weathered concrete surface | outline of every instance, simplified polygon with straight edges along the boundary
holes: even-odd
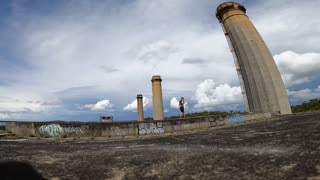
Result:
[[[162,91],[161,83],[162,81],[161,77],[159,75],[156,75],[152,76],[152,87],[153,105],[153,120],[164,120],[163,104]]]
[[[269,179],[307,179],[311,177],[320,177],[320,112],[309,114],[283,117],[279,120],[255,123],[220,129],[215,129],[204,132],[186,135],[127,141],[90,141],[78,140],[66,142],[42,140],[8,141],[0,139],[0,160],[15,160],[28,161],[47,178],[58,177],[64,179],[103,179],[107,178],[130,179]]]
[[[282,114],[292,114],[285,87],[281,78],[281,75],[267,46],[263,39],[246,14],[246,9],[237,3],[227,2],[218,6],[216,14],[225,31],[225,35],[230,41],[230,47],[236,58],[236,65],[239,72],[241,84],[244,85],[248,104],[250,112],[258,113],[269,112],[274,113],[279,112]]]
[[[137,112],[138,116],[137,120],[140,121],[144,121],[144,117],[143,102],[143,96],[140,94],[138,94],[137,97]]]

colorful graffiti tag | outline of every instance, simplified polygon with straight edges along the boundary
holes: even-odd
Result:
[[[64,130],[63,127],[62,127],[58,124],[51,124],[47,125],[43,125],[38,128],[39,133],[44,137],[58,137],[63,135],[64,134]]]

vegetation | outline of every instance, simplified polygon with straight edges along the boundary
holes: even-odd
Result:
[[[312,99],[307,102],[304,102],[300,105],[291,106],[292,112],[294,113],[311,111],[320,110],[320,99]],[[219,116],[237,114],[245,114],[245,112],[236,111],[238,112],[230,111],[231,112],[218,111],[202,111],[204,112],[199,112],[189,113],[184,116],[188,117],[192,117],[207,116]],[[165,117],[166,120],[175,119],[179,118],[179,115],[175,116]],[[147,120],[151,120],[153,119],[152,117],[148,117],[144,119]]]
[[[304,112],[311,111],[320,110],[320,99],[312,99],[307,102],[304,102],[300,105],[291,106],[292,111],[293,113]]]
[[[221,116],[235,114],[242,113],[240,112],[236,112],[232,111],[228,112],[220,111],[202,111],[204,112],[199,112],[189,113],[184,116],[186,117],[190,117],[188,118],[192,117],[207,116]],[[164,118],[169,120],[171,119],[175,119],[179,118],[179,114],[178,116],[174,116],[166,117]]]

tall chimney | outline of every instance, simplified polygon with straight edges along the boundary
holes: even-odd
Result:
[[[162,120],[164,119],[163,108],[162,92],[161,83],[162,80],[160,76],[159,75],[155,75],[153,76],[152,77],[152,81],[151,79],[152,84],[153,102],[153,120]]]
[[[263,39],[246,14],[246,10],[245,7],[237,3],[231,2],[227,2],[217,6],[216,15],[221,24],[227,39],[234,58],[242,89],[249,112],[260,113],[267,112],[285,114],[291,114],[291,110],[286,90],[279,71],[269,50]]]
[[[138,94],[137,97],[137,109],[138,117],[138,121],[143,121],[144,119],[143,103],[143,96],[140,94]]]

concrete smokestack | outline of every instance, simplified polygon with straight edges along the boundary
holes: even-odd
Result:
[[[138,94],[137,97],[137,107],[138,117],[138,121],[143,121],[144,119],[143,103],[143,96],[140,94]]]
[[[158,75],[154,75],[151,80],[152,84],[153,102],[153,119],[156,120],[162,120],[164,119],[163,106],[162,92],[161,83],[162,80],[160,76]]]
[[[216,15],[221,24],[227,38],[229,45],[234,56],[235,62],[243,92],[245,96],[245,100],[248,106],[249,111],[257,113],[266,112],[285,114],[291,114],[291,109],[288,100],[286,90],[277,67],[271,54],[266,44],[246,14],[246,10],[245,7],[233,2],[226,2],[217,7]]]

